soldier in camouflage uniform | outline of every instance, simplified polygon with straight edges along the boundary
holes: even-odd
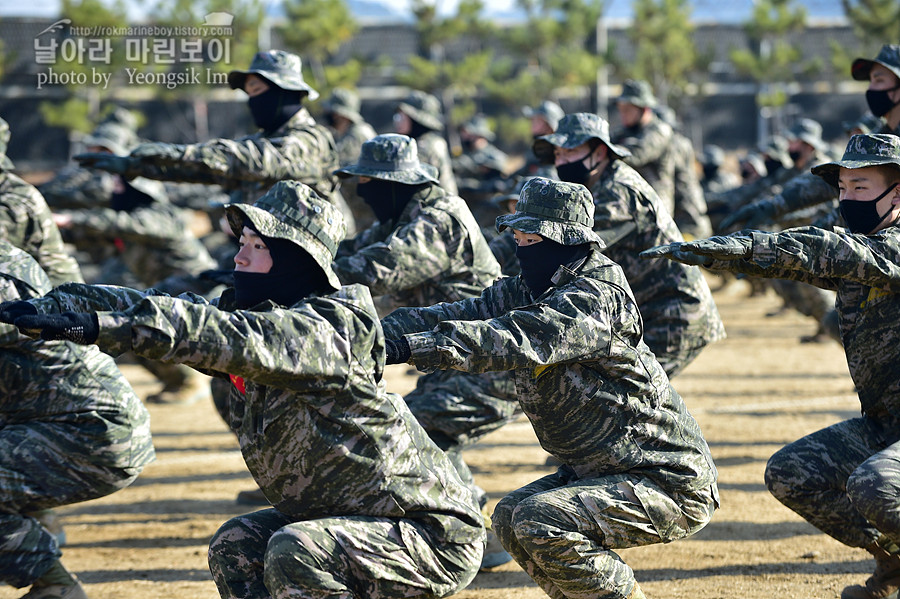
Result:
[[[504,231],[493,235],[489,242],[489,247],[500,265],[503,276],[515,276],[521,273],[520,266],[515,254],[517,245],[512,230],[508,229]],[[532,177],[522,177],[517,183],[514,189],[511,193],[499,195],[495,199],[495,203],[500,209],[501,215],[514,213],[516,204],[523,188]]]
[[[533,140],[541,136],[555,132],[559,122],[565,114],[562,108],[556,102],[546,100],[536,107],[525,106],[522,111],[523,116],[530,119],[530,129]],[[530,152],[524,165],[511,176],[515,181],[523,177],[540,176],[553,179],[557,178],[556,171],[553,164],[540,161],[534,154]]]
[[[0,238],[29,253],[47,274],[53,286],[68,282],[84,282],[78,263],[67,252],[57,226],[54,222],[52,214],[44,198],[36,188],[11,172],[14,165],[6,154],[10,133],[8,123],[0,117]]]
[[[884,44],[875,59],[858,58],[852,63],[851,72],[853,79],[858,80],[869,81],[869,86],[865,96],[872,115],[884,119],[881,128],[872,130],[876,133],[888,133],[900,136],[900,44]]]
[[[672,127],[657,116],[653,110],[658,104],[649,84],[645,81],[627,80],[623,85],[623,90],[617,101],[617,108],[623,128],[611,141],[629,150],[630,154],[624,158],[657,193],[663,205],[670,214],[674,214],[674,158],[670,148],[673,132]]]
[[[544,136],[535,141],[534,150],[538,156],[554,156],[560,179],[587,186],[595,199],[594,229],[607,245],[603,252],[623,269],[634,292],[644,320],[644,339],[671,378],[693,360],[706,345],[725,337],[725,331],[708,285],[699,268],[662,262],[649,265],[637,258],[639,251],[664,243],[684,240],[680,232],[654,190],[625,160],[630,151],[610,141],[607,122],[595,114],[577,113],[564,116],[555,134]]]
[[[453,369],[471,372],[514,371],[520,406],[531,421],[541,445],[564,464],[557,471],[503,497],[492,515],[493,525],[505,548],[550,597],[638,599],[645,597],[629,568],[614,550],[671,541],[693,534],[707,524],[718,504],[715,466],[701,431],[642,338],[641,315],[623,270],[602,253],[603,239],[592,230],[594,202],[584,186],[535,177],[524,186],[514,214],[498,217],[496,227],[514,229],[523,274],[499,280],[475,298],[424,308],[402,308],[383,319],[389,362],[409,361],[421,369]]]
[[[496,193],[505,189],[509,184],[507,176],[509,156],[493,144],[496,137],[484,115],[478,114],[461,125],[459,134],[462,145],[462,153],[452,159],[452,166],[461,196],[465,198],[480,225],[485,226],[493,222],[496,214],[491,200]]]
[[[23,599],[86,599],[85,590],[60,562],[59,541],[37,520],[53,508],[105,496],[130,485],[154,456],[148,413],[110,357],[93,348],[86,348],[64,341],[44,341],[21,336],[12,325],[0,323],[0,581],[18,588],[32,585]],[[5,323],[36,310],[23,301],[50,292],[51,282],[36,262],[26,253],[5,242],[0,242],[0,318]]]
[[[239,516],[225,523],[210,541],[210,569],[221,596],[226,599],[273,597],[345,597],[349,598],[444,597],[461,589],[475,577],[483,549],[484,527],[476,503],[445,456],[428,437],[399,396],[386,392],[383,380],[384,338],[370,293],[363,285],[342,286],[330,266],[338,244],[345,234],[340,211],[299,181],[277,182],[255,205],[233,204],[225,208],[230,224],[242,243],[235,260],[235,287],[210,303],[197,296],[170,297],[120,288],[65,285],[35,303],[41,315],[18,320],[17,325],[42,330],[45,336],[75,338],[114,354],[129,350],[149,358],[189,365],[232,380],[229,423],[238,437],[245,463],[274,508]]]
[[[704,195],[721,193],[732,190],[742,184],[741,178],[729,170],[723,168],[725,161],[725,151],[720,147],[713,144],[707,144],[703,149],[698,159],[702,169],[701,185]]]
[[[315,100],[319,94],[303,80],[300,59],[297,55],[278,50],[257,53],[248,70],[232,70],[228,76],[229,85],[234,89],[243,89],[248,95],[248,104],[255,123],[261,131],[239,139],[216,139],[197,144],[176,144],[157,142],[141,143],[127,157],[111,157],[90,153],[74,156],[82,165],[122,174],[128,177],[141,176],[155,179],[220,185],[230,193],[232,202],[251,203],[276,182],[285,179],[299,180],[314,188],[320,195],[334,202],[343,212],[350,228],[354,228],[351,213],[339,190],[339,183],[331,172],[339,166],[336,146],[331,134],[324,126],[317,124],[303,104],[304,99]]]
[[[395,130],[398,134],[406,135],[416,140],[421,161],[438,169],[438,178],[441,188],[451,195],[458,195],[459,191],[452,167],[449,147],[442,133],[444,126],[440,102],[435,96],[414,89],[398,106],[394,116]]]
[[[841,599],[881,599],[897,597],[900,586],[900,485],[895,464],[900,460],[900,370],[896,366],[900,288],[900,148],[900,138],[882,133],[852,136],[841,160],[813,167],[812,172],[840,191],[840,208],[850,229],[829,230],[804,226],[772,234],[748,230],[730,235],[652,249],[649,254],[757,276],[793,279],[836,290],[841,333],[850,373],[861,403],[862,416],[835,424],[786,446],[769,459],[765,482],[773,495],[820,530],[849,546],[864,548],[875,556],[877,570],[864,586],[846,587]]]
[[[363,145],[358,162],[338,170],[340,177],[359,177],[358,191],[376,214],[379,222],[355,238],[341,243],[332,267],[343,284],[365,284],[374,296],[380,296],[381,313],[386,313],[398,307],[430,305],[473,297],[500,276],[500,269],[468,207],[461,198],[449,194],[437,184],[436,168],[418,161],[415,141],[407,136],[390,134],[377,136]],[[455,372],[434,372],[419,378],[415,389],[404,397],[413,413],[437,445],[447,453],[463,479],[476,493],[480,504],[487,502],[484,492],[475,485],[471,472],[462,457],[462,450],[515,418],[518,413],[514,385],[506,373],[475,374]]]

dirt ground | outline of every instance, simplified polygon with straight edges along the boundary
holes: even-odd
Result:
[[[798,338],[815,330],[812,322],[794,313],[766,318],[780,303],[773,295],[749,298],[745,283],[740,280],[715,293],[729,338],[710,347],[673,382],[705,433],[718,467],[722,505],[710,524],[694,537],[671,544],[632,549],[623,552],[649,598],[836,598],[845,585],[863,582],[874,566],[864,551],[846,547],[820,533],[773,499],[764,487],[763,474],[767,458],[786,443],[829,424],[858,415],[859,408],[841,348],[835,343],[801,344]],[[157,458],[131,487],[108,497],[60,509],[68,538],[63,562],[80,576],[91,599],[155,598],[210,599],[218,596],[206,564],[207,543],[213,533],[227,518],[250,510],[234,503],[236,492],[254,487],[232,435],[228,432],[209,401],[187,407],[150,407]],[[526,419],[522,419],[492,434],[465,454],[479,484],[490,493],[492,505],[507,492],[551,471]],[[531,599],[545,596],[519,567],[512,563],[476,577],[470,587],[455,596],[461,599]],[[412,388],[415,379],[404,365],[388,367],[388,388],[401,394]],[[133,366],[122,367],[141,397],[155,391],[158,386]],[[19,598],[25,591],[0,586],[0,599]]]

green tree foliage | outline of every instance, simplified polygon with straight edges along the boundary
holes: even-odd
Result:
[[[858,49],[847,48],[834,42],[830,42],[832,67],[841,80],[845,80],[849,75],[852,62],[858,56],[874,57],[884,43],[896,43],[900,38],[900,4],[895,0],[840,0],[845,14],[852,26],[860,45]]]

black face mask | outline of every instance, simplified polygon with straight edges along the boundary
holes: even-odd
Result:
[[[126,181],[123,181],[125,189],[121,192],[113,193],[110,200],[110,206],[113,210],[127,212],[151,205],[154,201],[148,195],[136,189]]]
[[[877,197],[869,201],[843,200],[840,203],[840,211],[842,216],[851,232],[867,235],[871,234],[890,214],[890,207],[884,216],[878,214],[876,203],[883,198],[899,184],[895,183],[890,186],[881,194]]]
[[[779,161],[771,158],[765,160],[764,163],[767,169],[767,173],[772,174],[784,168],[784,165]]]
[[[789,151],[789,156],[794,163],[795,163],[800,159],[802,155],[800,151]]]
[[[273,85],[264,92],[248,99],[248,105],[255,125],[267,132],[273,132],[289,120],[302,106],[302,99],[306,92],[291,90],[283,90]]]
[[[717,176],[719,171],[719,167],[715,165],[703,165],[703,175],[704,179],[713,179]]]
[[[900,85],[886,90],[867,90],[865,97],[870,110],[875,117],[880,117],[886,114],[898,104],[888,97],[889,92],[900,89]]]
[[[379,222],[384,223],[396,220],[408,203],[414,193],[418,190],[420,186],[413,186],[380,179],[371,179],[369,182],[357,184],[356,193],[362,198],[365,203],[371,207]]]
[[[520,246],[516,246],[515,252],[521,267],[522,277],[534,297],[541,295],[552,285],[551,278],[561,265],[570,265],[587,256],[590,250],[590,244],[570,245],[563,245],[549,239],[545,238],[539,243]]]

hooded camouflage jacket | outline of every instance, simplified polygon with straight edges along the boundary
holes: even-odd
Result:
[[[716,472],[710,452],[698,426],[641,337],[641,316],[621,268],[597,251],[575,272],[563,266],[555,274],[556,284],[535,300],[519,276],[500,279],[476,298],[424,308],[399,309],[381,321],[387,338],[397,338],[405,334],[412,350],[411,362],[421,369],[453,369],[478,372],[514,370],[519,403],[532,424],[543,448],[574,469],[581,479],[639,469],[666,489],[686,491],[703,489],[715,483]]]
[[[770,278],[798,280],[823,288],[837,291],[836,307],[839,315],[841,335],[851,377],[856,387],[863,413],[878,418],[889,417],[895,421],[900,413],[900,370],[896,365],[896,349],[900,340],[900,325],[896,316],[900,313],[900,227],[895,225],[869,236],[849,233],[842,230],[830,231],[812,227],[801,227],[777,233],[749,232],[752,239],[752,253],[747,259],[723,261],[717,259],[710,267]]]
[[[49,277],[53,286],[68,282],[83,282],[81,271],[75,259],[70,256],[65,247],[59,230],[53,220],[52,214],[45,200],[36,188],[12,173],[0,170],[0,238],[25,251],[33,257]]]
[[[333,268],[343,283],[359,283],[369,287],[373,295],[387,295],[392,308],[404,306],[426,306],[439,302],[453,301],[477,295],[501,275],[499,266],[466,203],[459,196],[450,195],[437,185],[431,185],[418,192],[404,209],[396,223],[377,223],[354,238],[341,243]]]
[[[329,295],[308,297],[288,309],[266,301],[252,310],[226,311],[230,299],[226,295],[211,304],[196,296],[169,297],[117,287],[66,285],[34,303],[43,312],[100,310],[98,346],[113,355],[132,350],[140,356],[169,363],[181,363],[232,378],[231,403],[243,405],[243,410],[233,410],[230,425],[237,435],[247,467],[275,509],[297,520],[350,515],[413,519],[428,527],[438,539],[466,544],[484,538],[483,521],[470,491],[462,484],[446,456],[432,443],[398,395],[386,392],[381,376],[384,363],[384,339],[368,289],[354,284]]]
[[[725,330],[708,285],[699,268],[665,260],[647,261],[639,258],[639,252],[655,246],[684,240],[669,213],[660,204],[657,194],[635,170],[619,160],[613,160],[591,190],[595,201],[594,229],[608,244],[603,253],[621,266],[633,290],[644,319],[644,339],[653,352],[665,353],[704,346],[725,337]]]
[[[76,441],[80,446],[94,447],[96,463],[111,467],[140,469],[154,459],[149,414],[111,358],[94,347],[82,347],[66,341],[45,341],[32,339],[20,334],[13,325],[0,323],[0,429],[7,425],[26,424],[36,421],[64,424],[80,427],[81,435]],[[23,252],[4,242],[0,244],[0,302],[35,298],[51,289],[50,281],[36,262]],[[39,465],[35,465],[35,475],[41,471]]]

